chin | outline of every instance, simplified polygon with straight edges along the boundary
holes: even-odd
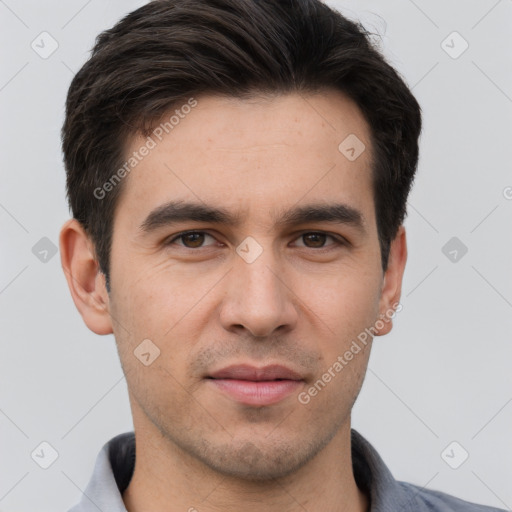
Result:
[[[259,440],[259,442],[241,440],[237,443],[215,445],[204,442],[200,448],[195,454],[204,464],[218,473],[227,476],[254,482],[263,482],[283,478],[297,471],[320,452],[328,440],[323,443],[305,443],[298,440],[295,444],[289,439],[280,443],[275,438],[271,441],[268,437]]]

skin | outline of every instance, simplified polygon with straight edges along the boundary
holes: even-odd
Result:
[[[63,225],[60,241],[62,263],[74,301],[88,328],[98,334],[114,333],[128,388],[136,436],[136,465],[132,481],[123,496],[128,512],[155,511],[257,511],[367,511],[369,500],[355,484],[350,447],[350,414],[366,373],[371,341],[307,404],[300,403],[295,392],[275,404],[260,407],[243,405],[218,390],[204,375],[232,364],[284,364],[299,372],[304,380],[299,391],[308,390],[347,349],[360,333],[371,326],[398,302],[407,255],[405,231],[403,225],[392,243],[387,271],[382,271],[371,183],[369,127],[355,104],[339,92],[330,90],[305,96],[297,94],[248,100],[210,96],[197,97],[198,105],[128,175],[115,213],[111,263],[111,294],[107,294],[104,277],[95,261],[93,246],[75,219]],[[148,235],[138,229],[151,209],[172,199],[188,200],[225,208],[241,217],[237,226],[191,221],[165,226]],[[364,219],[365,234],[352,226],[324,221],[284,227],[274,226],[273,215],[293,206],[341,201],[361,211]],[[337,147],[351,133],[364,142],[367,150],[354,161],[349,161]],[[143,339],[151,339],[161,354],[147,367],[132,353]],[[256,260],[248,264],[235,250],[247,236],[253,237],[264,250]],[[180,238],[166,246],[177,234],[193,229],[207,233],[199,241]],[[317,240],[302,236],[310,231],[345,238],[345,245],[337,245],[330,236]],[[146,141],[138,136],[129,141],[129,155]],[[385,335],[393,328],[391,319],[376,334]]]

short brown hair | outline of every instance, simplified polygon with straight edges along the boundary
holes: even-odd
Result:
[[[98,35],[90,58],[72,80],[67,97],[65,121],[62,130],[63,151],[67,176],[67,196],[72,213],[92,240],[100,268],[106,277],[108,290],[114,210],[124,186],[122,181],[100,200],[96,198],[94,191],[103,185],[122,164],[128,135],[145,134],[175,105],[205,93],[215,93],[241,98],[263,93],[282,94],[297,92],[314,92],[329,88],[339,89],[355,101],[370,126],[374,159],[372,168],[374,201],[383,271],[387,268],[390,245],[405,217],[407,197],[411,188],[418,162],[418,140],[421,130],[421,109],[402,78],[387,62],[371,41],[371,35],[358,23],[351,21],[318,0],[155,0],[125,16],[114,27]]]

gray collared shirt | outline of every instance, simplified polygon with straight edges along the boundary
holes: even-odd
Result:
[[[427,490],[412,484],[395,480],[391,473],[373,446],[353,428],[351,434],[354,477],[358,485],[370,498],[370,512],[506,512],[504,510],[471,503],[438,491]],[[128,432],[115,437],[104,445],[97,457],[92,476],[79,503],[67,512],[127,512],[121,495],[129,484],[135,465],[135,432]]]

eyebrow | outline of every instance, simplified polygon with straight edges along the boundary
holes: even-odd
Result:
[[[140,232],[148,235],[162,227],[188,221],[202,222],[235,226],[240,224],[242,215],[232,213],[224,208],[211,206],[200,203],[180,201],[170,201],[157,207],[149,213],[139,227]],[[349,205],[341,203],[330,204],[320,203],[291,208],[274,217],[274,227],[287,227],[312,222],[327,222],[351,226],[364,235],[367,235],[364,216],[361,211]]]

